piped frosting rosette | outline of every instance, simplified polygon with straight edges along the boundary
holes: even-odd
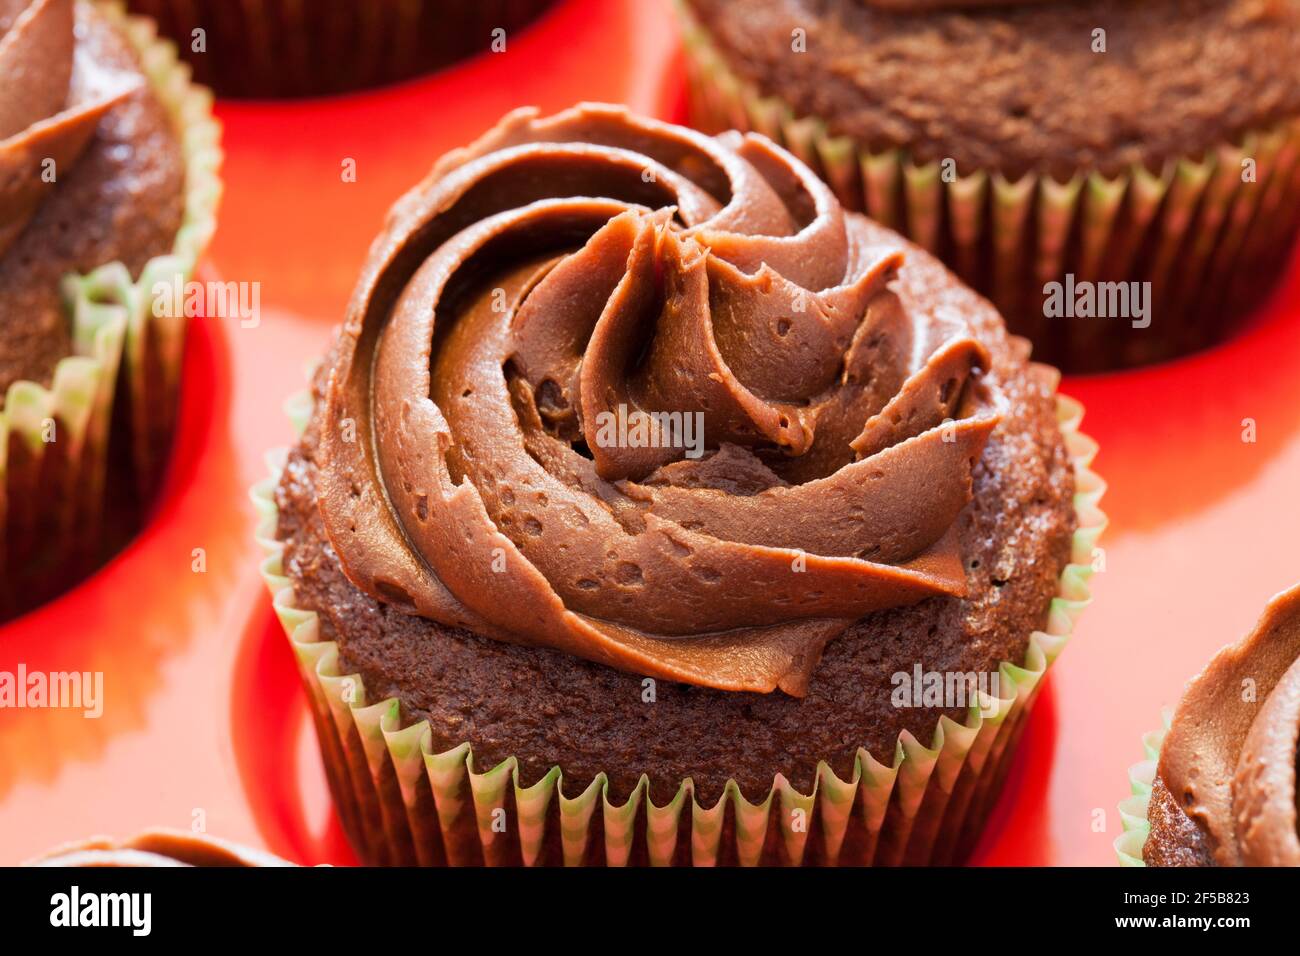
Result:
[[[521,109],[476,143],[445,156],[427,180],[396,205],[352,299],[329,383],[321,447],[320,498],[326,529],[350,580],[374,597],[408,612],[507,641],[547,646],[632,672],[723,689],[803,693],[826,642],[869,611],[963,593],[967,587],[953,523],[971,496],[971,469],[999,418],[1000,394],[980,375],[990,359],[959,315],[908,315],[888,285],[904,254],[872,246],[865,229],[802,164],[758,134],[707,136],[603,106],[584,105],[545,119]],[[688,421],[699,431],[693,447],[682,447]]]
[[[1300,738],[1300,585],[1274,596],[1251,635],[1223,649],[1189,685],[1167,728],[1148,736],[1149,760],[1130,769],[1135,795],[1120,807],[1127,831],[1115,844],[1122,863],[1136,865],[1300,866],[1300,837],[1297,830],[1297,769]]]
[[[88,143],[104,113],[141,85],[140,78],[104,67],[88,56],[78,55],[74,30],[75,12],[73,0],[0,0],[0,256],[9,248],[35,212],[46,192],[57,188],[60,174],[71,168]]]

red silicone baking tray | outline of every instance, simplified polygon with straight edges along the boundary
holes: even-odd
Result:
[[[265,474],[264,453],[293,437],[281,403],[304,383],[304,368],[323,352],[384,212],[446,149],[471,140],[508,109],[532,103],[551,111],[583,99],[616,101],[667,118],[682,119],[676,26],[667,2],[568,0],[506,47],[427,79],[370,94],[288,104],[220,104],[226,156],[221,227],[206,265],[210,277],[261,283],[261,322],[246,329],[236,320],[196,320],[188,344],[180,437],[167,488],[148,527],[110,566],[61,599],[0,629],[0,670],[103,671],[105,704],[98,720],[65,710],[0,710],[0,864],[12,864],[62,841],[95,833],[125,834],[150,825],[204,828],[307,864],[353,862],[332,810],[294,664],[259,575],[248,487]],[[1046,683],[1004,793],[974,861],[985,864],[1111,864],[1120,821],[1114,805],[1129,793],[1125,769],[1142,756],[1140,739],[1217,647],[1246,633],[1269,596],[1300,579],[1300,266],[1245,332],[1228,345],[1175,364],[1112,376],[1067,379],[1062,389],[1087,405],[1085,428],[1102,446],[1095,467],[1108,482],[1104,572],[1094,576],[1095,601]],[[357,181],[344,183],[340,170],[354,160]]]

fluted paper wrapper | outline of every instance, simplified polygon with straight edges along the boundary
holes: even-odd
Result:
[[[277,613],[298,659],[336,807],[354,848],[366,863],[406,865],[600,865],[837,864],[852,865],[943,864],[963,861],[976,839],[997,794],[1042,678],[1071,635],[1076,619],[1088,602],[1093,546],[1106,521],[1097,504],[1105,485],[1089,468],[1097,448],[1078,428],[1084,409],[1075,401],[1058,396],[1058,418],[1076,469],[1078,529],[1043,631],[1032,633],[1024,662],[1000,664],[997,697],[982,693],[962,724],[942,716],[929,743],[901,733],[887,764],[859,748],[851,777],[844,781],[823,760],[810,793],[800,793],[779,772],[763,799],[751,803],[732,780],[714,806],[702,806],[688,777],[664,806],[654,804],[644,775],[625,802],[612,800],[603,772],[578,793],[565,789],[559,766],[526,787],[513,756],[490,768],[477,768],[470,743],[435,753],[426,722],[402,726],[398,700],[371,700],[360,676],[341,671],[336,643],[322,640],[317,613],[295,606],[292,586],[282,567],[283,544],[274,538],[278,516],[274,498],[284,453],[271,456],[272,475],[251,491],[261,517],[257,539],[267,554],[262,569]],[[292,400],[289,411],[300,431],[312,411],[309,395]]]
[[[918,164],[902,149],[873,150],[849,137],[832,135],[827,118],[800,115],[779,97],[763,95],[733,71],[681,0],[676,2],[683,29],[691,124],[711,132],[734,128],[761,132],[793,152],[830,184],[845,207],[865,213],[937,255],[1000,308],[1011,330],[1033,340],[1037,359],[1070,371],[1091,371],[1163,360],[1213,344],[1262,299],[1284,268],[1300,224],[1300,117],[1249,133],[1199,154],[1169,160],[1157,175],[1138,164],[1112,177],[1082,170],[1065,182],[1031,172],[1012,182],[995,170],[958,170],[946,177],[940,161]],[[1129,317],[1049,318],[1044,313],[1044,285],[1069,276],[1076,282],[1150,282],[1149,328],[1134,328]],[[1255,182],[1243,181],[1243,161],[1254,160]]]
[[[1128,773],[1131,791],[1131,795],[1119,804],[1118,808],[1123,832],[1113,843],[1120,865],[1131,867],[1145,867],[1143,849],[1150,832],[1148,809],[1161,747],[1172,720],[1173,710],[1166,709],[1162,714],[1163,722],[1160,729],[1147,733],[1142,739],[1145,755],[1144,760],[1130,767]]]
[[[339,93],[411,78],[489,48],[496,29],[504,30],[507,44],[513,32],[527,25],[556,0],[359,0],[349,3],[314,0],[128,0],[131,9],[156,19],[163,33],[176,40],[199,81],[211,86],[223,97],[295,97]]]
[[[157,487],[170,445],[175,420],[186,319],[164,308],[155,316],[152,288],[159,282],[188,281],[214,230],[220,183],[219,126],[212,117],[210,93],[190,83],[188,68],[178,62],[173,45],[157,39],[151,22],[124,14],[119,4],[101,4],[138,50],[146,77],[175,122],[186,165],[184,217],[171,252],[148,262],[136,280],[121,262],[104,264],[87,275],[66,275],[62,288],[75,353],[58,362],[49,387],[27,380],[11,384],[0,412],[0,620],[36,602],[97,565],[107,548],[106,498],[110,429],[124,427],[112,440],[125,443],[136,497],[145,502]],[[129,414],[114,422],[114,404],[123,401]]]

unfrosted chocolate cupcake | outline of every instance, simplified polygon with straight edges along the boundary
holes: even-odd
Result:
[[[1300,866],[1300,836],[1297,829],[1297,747],[1300,742],[1300,589],[1299,585],[1273,598],[1253,632],[1236,644],[1224,648],[1189,685],[1159,745],[1154,777],[1141,784],[1142,791],[1125,810],[1134,818],[1132,829],[1116,844],[1123,858],[1151,866]],[[1134,768],[1135,785],[1146,767]]]
[[[125,19],[116,9],[70,0],[0,0],[0,432],[6,445],[0,469],[0,620],[40,602],[93,569],[135,528],[161,477],[174,419],[184,317],[153,307],[152,285],[157,279],[187,278],[212,231],[216,197],[217,134],[204,93],[192,88],[143,21]]]
[[[279,867],[294,865],[268,853],[240,846],[225,840],[184,831],[159,828],[145,831],[125,839],[95,837],[62,845],[26,863],[30,866],[65,867]]]
[[[408,79],[451,64],[503,42],[541,15],[555,0],[127,0],[130,8],[156,19],[163,33],[177,42],[183,57],[192,65],[197,80],[213,87],[219,95],[238,97],[296,97],[341,93]]]
[[[357,851],[370,863],[942,862],[961,859],[979,833],[1037,682],[1086,597],[1084,561],[1101,524],[1087,442],[1074,433],[1078,409],[1057,403],[1054,370],[1027,362],[1027,344],[1007,335],[996,312],[923,251],[841,205],[804,165],[761,135],[711,136],[587,104],[545,119],[519,110],[470,147],[450,153],[394,208],[365,268],[337,343],[316,376],[304,433],[274,482],[260,488],[268,578],[301,659],[337,804]],[[922,694],[922,673],[970,675],[972,696],[960,702]]]
[[[1300,79],[1293,65],[1300,56],[1300,2],[1290,0],[825,0],[678,0],[685,19],[693,121],[705,129],[754,128],[775,137],[824,174],[847,206],[863,210],[937,254],[998,305],[1012,330],[1032,338],[1037,356],[1069,370],[1085,371],[1166,359],[1216,342],[1274,286],[1300,223]]]

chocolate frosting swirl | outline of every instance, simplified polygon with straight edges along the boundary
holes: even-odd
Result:
[[[74,27],[74,0],[0,0],[0,257],[11,246],[35,212],[47,190],[52,189],[85,149],[104,113],[141,84],[141,78],[106,69],[78,53]]]
[[[185,831],[158,828],[146,831],[124,839],[94,837],[61,846],[25,864],[30,866],[111,868],[168,867],[283,867],[293,865],[268,853],[241,846],[221,839]]]
[[[1161,747],[1158,774],[1185,814],[1207,835],[1215,863],[1225,866],[1300,866],[1300,837],[1297,832],[1297,747],[1300,742],[1300,585],[1274,597],[1254,631],[1241,641],[1224,649],[1189,685]]]
[[[548,646],[629,671],[723,689],[803,693],[826,641],[868,612],[940,595],[963,596],[967,587],[954,522],[971,495],[971,470],[999,416],[1001,398],[980,375],[990,358],[958,315],[909,315],[888,285],[907,253],[869,242],[864,218],[847,214],[807,167],[762,136],[731,133],[714,138],[607,106],[583,105],[542,120],[533,109],[514,112],[475,144],[445,156],[425,182],[398,203],[369,257],[340,336],[327,390],[320,462],[320,505],[328,535],[350,580],[373,596],[406,611],[503,640]],[[696,458],[666,439],[675,435],[660,413],[700,416],[704,453]],[[641,440],[611,441],[605,426],[641,416]]]

